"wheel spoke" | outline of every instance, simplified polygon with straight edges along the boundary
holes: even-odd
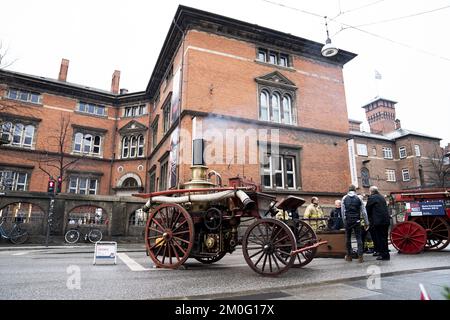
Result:
[[[253,254],[248,257],[251,258],[252,258],[262,252],[263,252],[263,249],[260,250]]]
[[[262,258],[262,257],[266,256],[265,255],[264,251],[254,265],[256,267]]]

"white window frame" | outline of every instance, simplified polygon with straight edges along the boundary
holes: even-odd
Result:
[[[399,146],[399,158],[401,159],[405,159],[407,157],[407,153],[406,148],[405,146],[401,146],[400,148]]]
[[[27,172],[4,169],[0,169],[0,181],[2,181],[2,184],[0,184],[0,190],[5,189],[3,190],[20,191],[27,191],[28,174]],[[3,181],[8,175],[11,180],[11,182],[10,189],[6,189],[6,185],[3,185]],[[21,176],[25,176],[25,181],[19,183],[19,180]],[[20,185],[23,188],[19,188]]]
[[[270,121],[270,98],[271,100],[270,94],[268,91],[263,89],[260,93],[260,106],[259,115],[259,119],[263,121]],[[263,103],[263,95],[265,98],[265,106]],[[265,111],[266,115],[266,117],[263,116],[263,110]]]
[[[81,101],[78,102],[77,110],[78,112],[99,116],[103,116],[101,117],[107,116],[107,109],[106,107],[102,105],[98,105]],[[101,114],[98,110],[102,110]]]
[[[144,147],[145,145],[145,140],[143,135],[139,135],[137,138],[138,149],[137,150],[137,157],[142,157],[146,154],[144,153],[145,151]]]
[[[129,157],[129,138],[128,136],[124,136],[122,140],[122,148],[121,157],[124,158],[124,159]],[[126,154],[125,152],[126,150]]]
[[[368,156],[368,151],[367,144],[365,144],[357,143],[357,154],[360,156]]]
[[[415,155],[417,157],[421,157],[421,155],[420,146],[416,144],[414,145]]]
[[[265,155],[265,156],[267,159],[269,167],[267,168],[266,169],[263,165],[263,184],[265,188],[271,188],[273,187],[273,183],[272,166],[272,158],[270,155],[266,154]],[[270,179],[270,186],[265,185],[264,182],[264,174],[265,176],[268,172]]]
[[[286,178],[287,179],[288,174],[292,174],[293,178],[293,186],[291,187],[287,186],[287,180],[286,183],[286,188],[289,189],[296,189],[296,184],[295,165],[295,157],[291,156],[287,156],[283,157],[283,163],[286,162],[285,170]],[[292,171],[288,171],[287,168],[287,162],[289,159],[292,163]]]
[[[22,90],[11,88],[7,91],[6,97],[9,99],[21,101],[29,103],[38,104],[42,104],[42,96],[40,93]],[[28,98],[24,99],[21,99],[22,94],[26,94]],[[37,101],[33,101],[33,97],[34,97],[38,96]],[[13,92],[13,91],[16,93],[14,98],[11,92]]]
[[[386,169],[385,174],[386,172],[386,181],[389,182],[396,182],[396,176],[395,169]]]
[[[281,94],[278,92],[276,91],[272,93],[271,98],[271,103],[272,115],[271,120],[272,122],[281,123],[281,105],[282,101]],[[275,114],[276,112],[278,113],[278,117],[277,118]]]
[[[289,95],[285,94],[282,98],[283,112],[283,123],[291,125],[292,123],[293,125],[292,108],[292,99]]]
[[[74,139],[72,152],[74,153],[87,155],[94,156],[101,156],[102,152],[102,147],[103,137],[98,134],[84,133],[79,131],[75,133],[73,140]],[[77,143],[77,138],[81,137],[81,143],[78,141]],[[98,148],[98,152],[94,152],[95,148]],[[95,141],[98,137],[98,144],[95,143]],[[77,146],[80,147],[80,150],[76,150]],[[86,142],[89,141],[89,143]]]
[[[388,147],[384,147],[382,148],[383,152],[383,158],[386,159],[393,159],[392,148]]]
[[[402,180],[405,181],[409,181],[411,180],[410,177],[409,169],[405,168],[403,169],[402,170]],[[407,176],[407,178],[404,177]]]
[[[20,122],[15,123],[10,121],[6,121],[1,125],[0,129],[0,133],[5,134],[10,142],[6,145],[17,147],[29,149],[33,147],[34,139],[36,128],[34,125],[30,124],[26,125]],[[25,143],[27,137],[31,139],[30,143]],[[32,128],[31,135],[27,132],[28,128]],[[3,130],[8,126],[9,126],[9,130]],[[15,138],[19,138],[17,142],[14,141]],[[18,127],[20,131],[16,132],[16,130]]]
[[[95,195],[97,194],[99,182],[97,178],[92,178],[80,176],[71,176],[69,180],[68,189],[69,193],[85,195]],[[85,184],[85,188],[81,188],[81,184],[82,180]],[[91,188],[91,182],[95,182],[95,188]],[[74,180],[75,184],[75,188],[71,185]],[[85,191],[82,194],[81,191]]]

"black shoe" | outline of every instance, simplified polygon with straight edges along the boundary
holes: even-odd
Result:
[[[373,253],[373,256],[381,256],[381,253],[377,252]]]
[[[380,256],[377,257],[376,260],[390,260],[390,256],[384,256],[384,257],[380,255]]]

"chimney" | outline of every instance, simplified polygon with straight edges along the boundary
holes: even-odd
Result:
[[[116,70],[115,70],[112,77],[111,88],[111,92],[115,94],[118,94],[119,92],[120,74],[120,71]]]
[[[69,60],[65,59],[62,59],[60,67],[60,71],[58,76],[58,80],[66,82],[67,78],[68,69],[69,65]]]
[[[128,89],[122,88],[121,87],[120,92],[121,95],[126,94],[128,93]]]
[[[395,122],[395,128],[396,130],[401,129],[401,121],[398,119],[396,119]]]
[[[365,109],[366,117],[370,127],[371,133],[380,132],[384,134],[394,131],[396,128],[396,117],[395,104],[398,102],[378,97],[376,99],[362,107]]]

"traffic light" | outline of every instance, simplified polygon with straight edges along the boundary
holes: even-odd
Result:
[[[54,194],[55,188],[55,180],[52,178],[50,178],[48,182],[48,193],[50,194]]]
[[[61,192],[62,186],[62,178],[60,175],[57,180],[56,188],[56,192],[57,194]]]

